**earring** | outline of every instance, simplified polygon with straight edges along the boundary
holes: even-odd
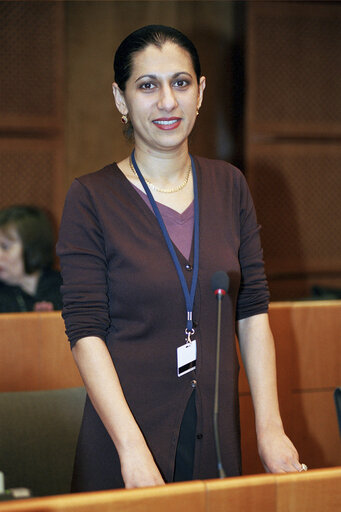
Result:
[[[123,124],[127,124],[128,122],[128,116],[126,115],[122,115],[121,120],[121,121]]]
[[[198,117],[199,113],[199,109],[197,109],[196,114]]]

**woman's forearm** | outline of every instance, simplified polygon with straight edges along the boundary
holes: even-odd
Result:
[[[277,423],[280,428],[282,424],[279,410],[277,390],[276,363],[275,350],[273,336],[270,328],[267,314],[260,314],[239,321],[237,327],[241,353],[251,392],[255,413],[257,431],[260,431],[271,423]]]
[[[260,314],[239,321],[237,328],[242,357],[249,383],[255,412],[258,449],[260,457],[266,471],[275,473],[280,472],[300,471],[301,469],[296,448],[285,434],[280,414],[278,401],[274,342],[269,323],[267,314]]]
[[[119,381],[118,376],[105,343],[100,338],[94,337],[87,337],[79,340],[73,348],[72,353],[79,370],[87,391],[92,403],[100,417],[114,443],[118,451],[123,450],[126,446],[141,440],[142,435],[135,421],[126,401]]]
[[[143,435],[135,420],[124,396],[118,376],[107,348],[102,339],[95,337],[87,337],[78,340],[72,351],[75,360],[92,403],[114,443],[120,458],[122,476],[127,487],[134,487],[163,484],[162,478],[147,445]]]

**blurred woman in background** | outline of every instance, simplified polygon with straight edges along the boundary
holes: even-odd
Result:
[[[61,301],[60,292],[61,278],[59,272],[53,270],[54,256],[54,237],[52,225],[48,217],[41,209],[31,206],[13,206],[0,211],[0,313],[34,311],[48,311],[61,309]]]

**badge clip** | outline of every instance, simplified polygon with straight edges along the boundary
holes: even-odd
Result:
[[[195,331],[194,331],[193,327],[191,330],[188,330],[186,327],[185,332],[185,340],[186,344],[191,344],[194,340],[191,339],[191,336],[193,336]]]

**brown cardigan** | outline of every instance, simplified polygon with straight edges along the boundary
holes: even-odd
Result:
[[[222,305],[222,338],[219,423],[222,459],[227,475],[233,476],[241,473],[238,392],[238,363],[235,344],[235,320],[268,311],[268,292],[263,268],[262,253],[254,208],[245,179],[238,169],[227,163],[196,157],[200,212],[200,254],[199,275],[193,316],[196,325],[197,355],[197,370],[178,378],[176,368],[176,348],[184,343],[186,308],[179,280],[155,216],[115,164],[75,180],[67,194],[57,250],[60,257],[64,284],[62,288],[64,302],[63,315],[72,347],[80,337],[95,335],[105,340],[118,373],[125,396],[134,416],[142,431],[165,480],[172,481],[179,429],[185,408],[196,380],[197,434],[195,452],[194,479],[217,478],[217,473],[212,420],[216,345],[216,299],[210,288],[210,278],[216,270],[225,270],[231,279],[229,291]],[[123,486],[118,456],[114,445],[88,399],[86,405],[77,451],[74,478],[74,490],[83,491],[115,488]],[[189,287],[192,275],[189,262],[177,251]]]

